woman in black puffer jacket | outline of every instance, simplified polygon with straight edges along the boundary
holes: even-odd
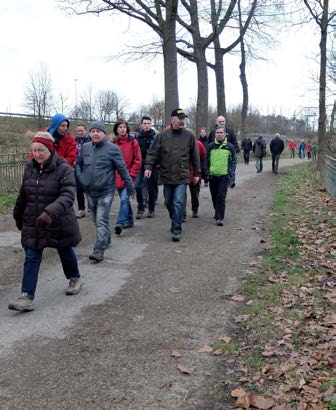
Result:
[[[38,278],[38,274],[44,248],[49,247],[56,248],[60,257],[64,273],[69,282],[66,294],[71,295],[77,294],[80,290],[81,285],[77,259],[72,247],[78,244],[81,239],[78,225],[73,208],[76,185],[73,169],[64,159],[59,157],[55,150],[53,137],[47,132],[40,132],[33,138],[31,148],[32,158],[26,166],[20,191],[14,209],[14,217],[18,229],[22,231],[21,241],[24,248],[26,256],[24,264],[22,286],[22,293],[16,302],[8,305],[10,310],[29,311],[34,310],[33,302]]]

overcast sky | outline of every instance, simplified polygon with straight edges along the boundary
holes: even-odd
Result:
[[[54,0],[12,0],[4,3],[1,10],[0,39],[1,48],[0,63],[0,111],[23,112],[22,103],[24,91],[31,72],[38,71],[41,64],[47,65],[53,82],[55,94],[63,93],[68,97],[69,105],[74,105],[76,88],[78,101],[81,94],[91,85],[93,90],[114,90],[129,101],[128,112],[135,111],[140,105],[152,102],[153,98],[163,99],[163,73],[162,60],[159,56],[155,61],[149,62],[118,60],[108,61],[108,57],[118,52],[127,44],[135,44],[134,39],[148,38],[148,34],[144,34],[141,27],[125,17],[115,18],[104,16],[67,16]],[[311,92],[313,88],[318,89],[317,85],[312,85],[310,79],[315,66],[311,58],[318,53],[319,37],[307,31],[299,33],[293,31],[289,37],[282,39],[282,46],[269,55],[270,62],[254,62],[248,70],[250,104],[264,114],[271,113],[289,115],[303,107],[317,106],[317,97]],[[241,90],[237,61],[231,57],[224,59],[226,87],[227,105],[241,104]],[[180,106],[187,109],[196,99],[196,75],[194,67],[184,63],[180,70]],[[215,106],[216,98],[213,72],[209,70],[210,86],[210,103]]]

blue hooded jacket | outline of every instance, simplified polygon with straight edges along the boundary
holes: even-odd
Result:
[[[68,123],[68,127],[70,126],[70,122],[67,117],[62,114],[57,114],[52,117],[48,130],[47,128],[47,130],[53,137],[57,129],[63,121],[67,121]]]

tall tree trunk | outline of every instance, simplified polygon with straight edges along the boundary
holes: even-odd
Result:
[[[167,0],[166,5],[166,18],[162,33],[162,43],[164,63],[164,82],[165,104],[165,123],[166,125],[170,124],[171,111],[179,106],[178,77],[178,68],[176,42],[176,21],[178,0]]]
[[[207,128],[208,116],[208,77],[206,56],[204,47],[195,45],[194,44],[196,57],[197,77],[198,90],[196,110],[196,135],[200,135],[199,134],[201,127]]]
[[[242,140],[245,136],[246,128],[246,123],[248,108],[249,97],[248,92],[248,86],[246,74],[246,55],[244,37],[242,36],[240,41],[241,61],[239,68],[240,68],[240,79],[242,87],[243,94],[243,98],[241,116],[241,136]],[[242,26],[241,13],[240,0],[238,3],[239,14],[240,32],[242,32]]]
[[[217,98],[217,116],[221,115],[226,116],[226,104],[225,89],[224,70],[223,55],[221,51],[220,42],[217,35],[214,40],[214,44],[215,50],[214,52],[215,56],[215,65],[214,69],[216,82]]]

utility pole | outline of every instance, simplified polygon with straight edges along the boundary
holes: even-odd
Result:
[[[74,79],[75,83],[75,116],[77,120],[78,115],[77,100],[77,78]]]

